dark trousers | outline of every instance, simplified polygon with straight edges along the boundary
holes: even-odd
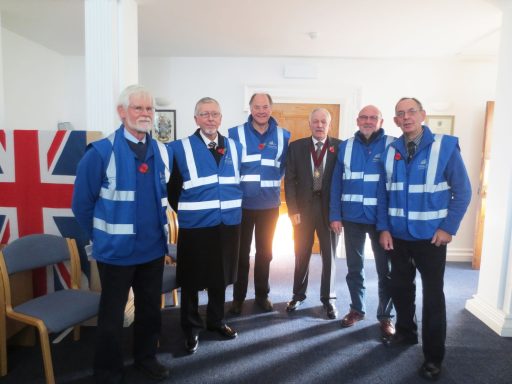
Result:
[[[420,272],[423,290],[422,336],[424,360],[440,364],[444,358],[446,333],[446,308],[443,288],[444,284],[444,275],[446,260],[446,246],[437,247],[428,240],[422,241],[406,241],[393,238],[394,250],[389,251],[391,266],[391,278],[390,285],[392,297],[397,315],[396,330],[406,336],[417,335],[417,327],[415,315],[415,301],[416,287],[415,283],[416,269]]]
[[[161,326],[161,296],[164,259],[163,257],[147,263],[131,266],[120,266],[98,262],[99,275],[102,288],[98,320],[96,347],[94,363],[94,373],[97,383],[118,383],[123,381],[123,363],[122,342],[124,314],[130,288],[132,287],[134,295],[135,314],[133,329],[133,355],[135,362],[155,357]]]
[[[294,226],[295,269],[294,272],[293,299],[301,301],[305,299],[308,284],[309,266],[315,230],[319,239],[321,252],[322,264],[322,271],[320,293],[320,298],[322,303],[326,304],[331,300],[336,300],[335,283],[335,253],[338,240],[338,236],[331,230],[325,221],[322,212],[322,203],[321,196],[315,196],[310,207],[303,207],[304,214],[301,213],[301,223]]]
[[[182,329],[186,336],[186,337],[197,336],[204,327],[203,322],[198,311],[198,289],[187,287],[181,287],[181,307],[180,312]],[[209,287],[207,290],[208,296],[208,300],[206,318],[207,327],[217,328],[223,324],[224,314],[225,292],[225,288],[221,287]]]
[[[270,263],[272,259],[272,245],[275,229],[279,214],[279,207],[270,209],[258,210],[243,209],[242,214],[240,245],[237,280],[234,285],[233,299],[243,301],[247,293],[250,262],[249,258],[252,240],[254,231],[256,249],[254,271],[255,296],[258,298],[267,298],[270,291],[269,278]]]

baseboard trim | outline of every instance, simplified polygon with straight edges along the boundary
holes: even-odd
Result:
[[[447,254],[447,261],[454,262],[472,262],[473,256],[473,249],[471,248],[452,248],[448,247]]]
[[[465,308],[500,336],[505,337],[512,337],[512,315],[507,315],[501,310],[492,306],[477,294],[472,297],[473,298],[466,301]]]

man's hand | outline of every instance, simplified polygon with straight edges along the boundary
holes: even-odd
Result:
[[[301,219],[300,214],[294,214],[290,216],[290,220],[291,220],[293,226],[299,225],[301,223]]]
[[[393,240],[391,235],[389,231],[382,231],[380,234],[379,242],[383,249],[387,251],[395,249],[393,247]]]
[[[341,221],[333,221],[330,223],[330,227],[332,231],[339,235],[340,235],[342,231],[343,225]]]
[[[436,245],[438,247],[442,245],[446,245],[452,241],[452,235],[443,230],[439,229],[435,232],[435,233],[431,241],[431,243]]]

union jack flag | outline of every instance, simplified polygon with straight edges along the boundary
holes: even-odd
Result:
[[[89,241],[86,234],[81,230],[71,211],[71,202],[77,164],[83,155],[88,143],[99,136],[98,132],[72,131],[0,130],[0,243],[4,244],[26,235],[38,233],[48,233],[76,239],[81,259],[82,271],[87,279],[82,282],[86,284],[91,274],[84,247]],[[34,295],[38,296],[47,292],[69,287],[70,273],[64,265],[60,265],[56,268],[41,269],[34,276]]]

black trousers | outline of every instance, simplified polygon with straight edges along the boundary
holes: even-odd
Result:
[[[415,303],[416,287],[415,283],[416,269],[420,272],[423,290],[422,337],[423,351],[425,360],[439,364],[443,361],[445,350],[446,328],[446,308],[444,292],[444,275],[446,260],[446,246],[437,247],[428,240],[422,241],[406,241],[393,238],[394,250],[389,251],[391,266],[391,275],[390,288],[397,315],[396,330],[406,336],[415,336],[417,332],[417,326],[415,314],[416,307]]]
[[[181,306],[180,313],[182,329],[186,337],[197,336],[204,327],[201,317],[198,311],[198,289],[182,286],[181,289]],[[210,287],[207,289],[208,297],[206,320],[207,326],[215,328],[221,326],[223,323],[224,316],[225,288],[223,287]]]
[[[270,291],[269,278],[270,263],[272,259],[272,245],[275,229],[279,215],[279,207],[261,210],[242,209],[242,216],[240,246],[237,280],[234,285],[233,299],[243,301],[247,293],[250,264],[250,251],[254,231],[256,249],[254,271],[255,296],[262,299],[267,298]]]
[[[133,355],[135,362],[154,357],[156,353],[161,326],[161,295],[164,258],[162,257],[150,262],[138,265],[128,266],[120,266],[98,262],[99,275],[102,287],[98,320],[96,347],[94,363],[94,374],[97,383],[118,383],[123,381],[123,363],[122,342],[124,314],[130,287],[133,287],[135,311],[133,330]]]
[[[333,300],[336,300],[335,283],[335,277],[336,271],[335,260],[338,237],[329,227],[324,219],[322,212],[322,203],[321,196],[315,196],[310,207],[303,207],[301,215],[301,223],[293,227],[294,233],[295,267],[294,272],[293,299],[303,301],[306,297],[309,272],[309,266],[314,240],[315,230],[319,238],[322,262],[322,270],[320,292],[320,298],[322,303],[326,304]]]

